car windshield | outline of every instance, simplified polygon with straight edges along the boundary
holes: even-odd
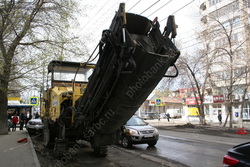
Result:
[[[148,124],[145,122],[145,121],[138,117],[133,117],[129,119],[126,124],[128,126],[144,126]]]

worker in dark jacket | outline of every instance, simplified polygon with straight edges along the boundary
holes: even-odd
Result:
[[[26,116],[24,112],[21,112],[20,119],[19,123],[20,121],[20,130],[23,130],[23,127],[26,120]]]
[[[25,128],[27,125],[28,121],[32,119],[32,115],[31,112],[27,114],[25,124]]]
[[[222,123],[222,116],[220,111],[218,114],[218,119],[220,123],[221,126]]]
[[[38,112],[37,111],[35,115],[35,119],[41,118],[40,117],[40,116]]]

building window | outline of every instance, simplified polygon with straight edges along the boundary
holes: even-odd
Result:
[[[217,71],[219,72],[215,72],[217,79],[218,80],[226,80],[230,79],[230,71]]]
[[[231,43],[233,44],[237,44],[239,40],[239,34],[237,33],[233,34],[232,34],[230,38],[231,39],[226,38],[228,37],[225,37],[215,40],[215,44],[216,48],[224,47],[228,45],[229,45],[229,41],[230,40]]]
[[[222,2],[224,0],[209,0],[209,6],[213,6],[217,4],[218,3]]]
[[[239,8],[239,3],[240,2],[236,1],[219,9],[211,13],[210,16],[214,18],[217,18],[228,14],[230,11],[233,12],[237,11]],[[219,0],[213,0],[214,1],[221,1]],[[216,4],[215,2],[214,6]],[[212,2],[212,0],[211,1],[209,2]]]
[[[244,103],[243,112],[242,114],[244,115],[242,115],[244,120],[245,119],[250,119],[250,102],[249,102],[245,104]]]
[[[205,115],[209,115],[209,106],[207,105],[205,105]]]
[[[222,107],[221,104],[215,104],[211,105],[213,106],[213,115],[218,115],[218,113],[222,111]]]
[[[240,17],[235,17],[232,21],[231,19],[232,23],[232,26],[235,27],[240,25]]]
[[[235,69],[233,71],[233,77],[236,78],[245,78],[246,76],[246,67],[243,67]]]
[[[207,22],[207,16],[205,16],[201,18],[201,22],[204,24],[208,23]]]
[[[244,59],[244,53],[242,49],[238,50],[236,52],[236,59]]]
[[[206,3],[205,2],[200,5],[200,10],[205,11],[206,9]]]
[[[231,40],[232,43],[237,43],[238,42],[239,34],[237,33],[233,34],[232,33]]]

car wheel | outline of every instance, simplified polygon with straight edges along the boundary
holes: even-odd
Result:
[[[108,151],[107,146],[101,146],[99,147],[94,147],[94,152],[97,156],[102,157],[108,156],[107,155]]]
[[[155,142],[149,142],[148,145],[151,146],[155,146],[157,142],[158,141],[153,141]]]
[[[129,141],[127,137],[125,136],[123,136],[121,140],[121,143],[124,148],[128,148],[132,147],[132,143],[130,142]]]
[[[30,135],[32,135],[36,133],[36,132],[32,130],[28,129],[27,130]]]

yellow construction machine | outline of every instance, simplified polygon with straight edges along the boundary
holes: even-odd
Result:
[[[119,140],[120,128],[137,110],[157,85],[163,77],[176,77],[178,73],[175,63],[180,54],[171,39],[176,36],[176,28],[174,16],[169,16],[166,27],[162,33],[160,30],[160,26],[157,18],[152,21],[145,17],[135,14],[125,12],[125,4],[121,3],[119,8],[108,30],[104,30],[99,45],[99,58],[96,64],[74,62],[52,61],[48,66],[48,70],[51,76],[51,88],[45,91],[43,98],[42,117],[44,125],[44,141],[45,145],[54,144],[55,151],[67,147],[67,143],[74,142],[78,140],[85,140],[89,142],[96,153],[102,156],[107,154],[107,146],[115,143]],[[170,75],[165,75],[171,65],[175,69],[175,73]]]

